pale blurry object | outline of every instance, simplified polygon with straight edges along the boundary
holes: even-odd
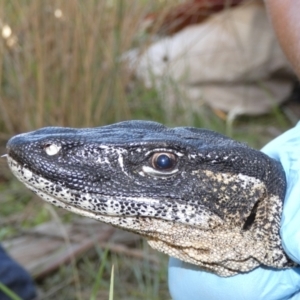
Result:
[[[1,19],[0,20],[0,39],[1,41],[1,37],[9,48],[14,47],[17,43],[17,38],[13,33],[11,27],[7,24],[3,23]]]
[[[213,108],[225,111],[232,117],[242,114],[256,115],[268,112],[285,100],[291,92],[293,84],[293,72],[278,44],[272,28],[268,20],[265,8],[262,1],[251,1],[223,11],[208,18],[202,23],[189,26],[171,36],[163,37],[153,44],[142,54],[137,50],[133,50],[125,55],[137,77],[143,80],[147,87],[155,87],[163,96],[166,102],[165,107],[171,108],[182,98],[185,103],[184,106],[196,111],[200,109],[202,104],[206,103]]]

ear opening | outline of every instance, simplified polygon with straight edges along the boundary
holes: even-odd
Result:
[[[260,202],[258,200],[255,205],[253,207],[250,214],[247,218],[244,224],[242,229],[245,231],[250,230],[255,220],[258,206]]]

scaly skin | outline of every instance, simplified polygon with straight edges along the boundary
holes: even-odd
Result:
[[[168,128],[158,123],[141,121],[128,121],[98,128],[82,129],[51,127],[13,137],[7,144],[9,166],[18,179],[45,200],[55,205],[71,211],[139,234],[147,238],[151,246],[174,257],[200,266],[204,269],[225,277],[251,270],[261,264],[279,268],[294,266],[282,249],[279,231],[282,207],[286,187],[285,176],[281,165],[264,154],[212,131],[192,128]]]

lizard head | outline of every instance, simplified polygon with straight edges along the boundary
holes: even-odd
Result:
[[[289,266],[290,261],[282,250],[279,232],[282,204],[285,192],[285,176],[280,164],[262,153],[222,135],[208,130],[183,127],[169,128],[157,123],[142,121],[127,121],[103,127],[84,129],[49,127],[32,132],[15,136],[7,144],[9,166],[18,179],[42,198],[55,205],[71,211],[145,236],[153,247],[175,257],[197,265],[223,276],[227,276],[251,270],[260,264],[277,267]]]

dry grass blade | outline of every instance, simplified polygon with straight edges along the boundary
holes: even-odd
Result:
[[[150,10],[150,6],[140,1],[127,2],[123,0],[113,1],[65,1],[61,0],[51,1],[21,1],[13,0],[1,2],[0,10],[0,24],[8,24],[11,29],[10,38],[2,39],[0,45],[0,76],[1,82],[0,103],[1,107],[0,122],[0,131],[9,133],[26,131],[48,125],[75,126],[94,126],[131,118],[132,114],[131,103],[132,98],[128,93],[128,86],[131,79],[131,75],[120,58],[123,53],[131,48],[136,42],[136,35],[142,19]]]
[[[12,300],[21,300],[21,298],[16,295],[16,294],[3,284],[0,281],[0,291],[1,291],[6,295]]]
[[[112,265],[111,272],[110,286],[109,295],[109,300],[113,300],[114,296],[113,297],[114,292],[113,294],[114,286],[114,265]]]

